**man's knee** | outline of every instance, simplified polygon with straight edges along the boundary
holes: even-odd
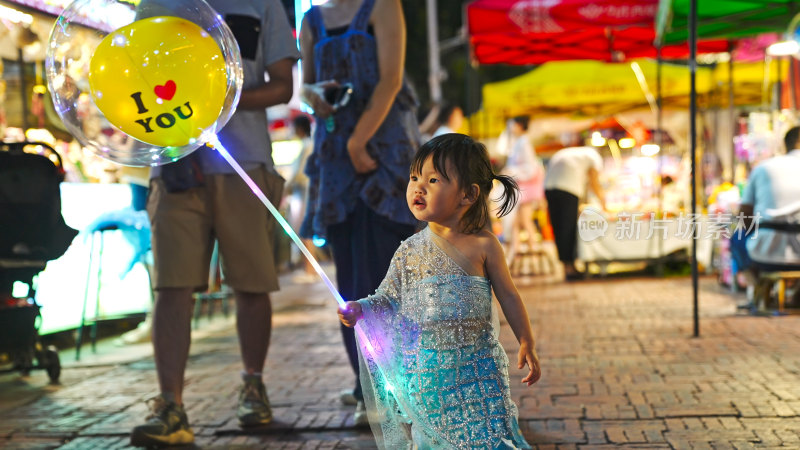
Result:
[[[247,292],[235,290],[234,295],[238,304],[242,304],[263,303],[271,307],[271,299],[269,293],[259,293]]]
[[[189,304],[193,302],[193,288],[160,288],[156,290],[156,302],[167,302],[172,303],[181,302]]]

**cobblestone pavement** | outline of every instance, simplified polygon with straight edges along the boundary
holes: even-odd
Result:
[[[522,370],[512,372],[512,393],[519,407],[522,429],[529,442],[540,449],[611,448],[800,448],[800,316],[762,317],[736,314],[737,297],[722,290],[712,278],[700,280],[700,338],[693,338],[691,281],[687,278],[618,278],[567,284],[538,279],[519,279],[519,286],[532,321],[544,375],[539,383],[529,388],[521,386]],[[196,437],[196,447],[214,449],[243,448],[375,448],[369,430],[352,427],[352,408],[339,404],[338,393],[353,383],[340,340],[334,302],[321,284],[292,285],[287,276],[275,301],[275,327],[268,360],[267,383],[276,421],[268,427],[244,432],[237,425],[234,413],[240,366],[235,330],[230,319],[220,319],[207,325],[195,336],[188,368],[185,402]],[[47,377],[41,370],[24,379],[17,374],[0,375],[0,448],[127,448],[129,430],[147,414],[143,400],[157,393],[154,367],[148,344],[104,350],[64,369],[60,386],[47,386]],[[500,337],[513,360],[517,350],[516,341],[505,323]],[[68,365],[75,354],[66,351],[61,359]]]

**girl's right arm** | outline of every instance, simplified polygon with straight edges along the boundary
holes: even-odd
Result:
[[[355,326],[358,320],[362,318],[363,314],[362,308],[360,303],[351,301],[346,303],[344,307],[340,307],[338,311],[338,315],[341,322],[346,326],[351,328]]]
[[[401,297],[403,278],[403,270],[407,246],[401,244],[393,257],[386,275],[374,294],[357,301],[347,301],[344,307],[338,309],[338,313],[340,320],[345,326],[352,327],[360,320],[365,318],[369,321],[384,322],[393,320],[394,315],[398,311]]]

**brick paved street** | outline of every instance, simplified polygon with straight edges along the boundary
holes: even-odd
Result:
[[[701,338],[692,338],[692,302],[690,278],[612,278],[568,284],[538,279],[519,279],[519,286],[532,319],[543,369],[542,381],[528,389],[518,384],[522,371],[512,373],[513,394],[520,409],[521,424],[528,441],[540,449],[609,448],[800,448],[800,316],[758,317],[736,314],[736,297],[721,289],[712,278],[701,280]],[[231,320],[221,318],[201,327],[194,340],[187,376],[185,400],[198,448],[374,448],[369,430],[352,428],[352,408],[339,405],[338,391],[351,385],[352,378],[340,340],[334,302],[321,284],[293,285],[286,276],[275,300],[275,327],[268,362],[268,387],[276,418],[270,427],[244,432],[238,428],[234,414],[240,367],[237,342]],[[106,348],[96,355],[87,354],[80,366],[73,365],[74,350],[62,353],[64,365],[61,386],[49,386],[43,370],[23,379],[17,374],[0,375],[0,445],[9,448],[126,448],[130,429],[146,415],[144,400],[157,392],[149,344]],[[501,337],[513,360],[517,347],[509,328],[504,324]]]

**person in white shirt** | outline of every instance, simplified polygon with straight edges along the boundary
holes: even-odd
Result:
[[[518,116],[511,119],[509,125],[513,141],[510,153],[502,173],[511,176],[519,184],[520,192],[517,206],[503,219],[503,234],[509,244],[507,258],[508,265],[513,267],[513,263],[521,244],[520,232],[523,228],[527,234],[528,246],[531,247],[540,234],[534,221],[534,213],[543,207],[544,193],[544,168],[529,139],[528,132],[530,118],[526,116]]]
[[[800,269],[800,225],[800,184],[797,179],[800,172],[800,127],[793,127],[785,133],[784,143],[788,152],[784,155],[777,155],[762,162],[752,170],[741,199],[740,214],[742,221],[731,237],[731,250],[741,270],[764,270],[775,271]],[[755,217],[756,223],[752,223]]]
[[[568,281],[578,279],[583,275],[575,268],[578,211],[580,201],[585,198],[587,186],[592,190],[605,211],[605,195],[599,181],[599,172],[602,168],[603,162],[599,153],[592,147],[583,146],[564,148],[555,153],[548,162],[544,184],[546,198],[559,258],[564,266],[565,277]]]

